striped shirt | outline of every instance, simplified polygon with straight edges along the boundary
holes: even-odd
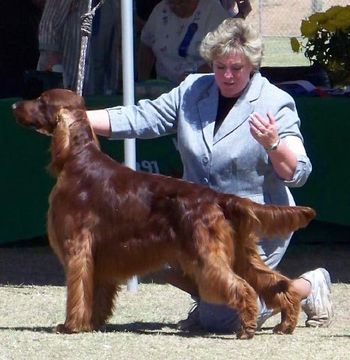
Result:
[[[88,0],[47,0],[45,6],[39,27],[39,49],[41,54],[38,65],[38,70],[47,70],[48,66],[46,62],[47,56],[50,52],[58,52],[61,56],[61,64],[63,68],[63,75],[64,87],[75,90],[77,85],[81,40],[81,16],[88,12]],[[101,36],[105,37],[107,41],[97,41],[110,47],[108,52],[114,58],[109,61],[115,68],[106,70],[107,73],[112,73],[114,84],[110,85],[114,91],[118,86],[118,79],[120,51],[120,0],[106,0],[101,9],[101,18],[99,22]],[[90,52],[86,62],[91,64],[87,68],[86,73],[87,75],[85,83],[91,89],[83,92],[86,93],[96,93],[92,79],[99,79],[105,75],[101,69],[97,69],[101,73],[94,74],[97,67],[92,60],[94,59]],[[90,45],[92,50],[94,50],[94,36],[92,35],[90,39]],[[106,51],[100,47],[98,51],[102,52]],[[109,19],[105,21],[103,17],[108,17]],[[102,59],[105,54],[101,54]],[[97,92],[101,92],[100,88]]]

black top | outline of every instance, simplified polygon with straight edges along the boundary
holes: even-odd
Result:
[[[236,102],[237,98],[226,97],[222,96],[219,92],[219,97],[217,113],[215,123],[214,132],[214,136],[223,122],[229,112]]]

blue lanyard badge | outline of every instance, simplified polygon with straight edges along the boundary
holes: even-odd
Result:
[[[198,24],[196,23],[191,23],[188,27],[188,28],[182,41],[178,49],[178,52],[179,56],[184,57],[184,58],[187,57],[188,48],[192,39],[194,35],[198,29]]]

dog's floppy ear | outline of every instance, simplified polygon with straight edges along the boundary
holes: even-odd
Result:
[[[53,138],[51,144],[51,162],[49,166],[49,170],[54,174],[58,174],[62,169],[66,159],[69,153],[70,147],[70,131],[69,126],[75,121],[73,114],[69,110],[61,109],[56,116],[57,125],[55,131],[54,129]]]
[[[56,127],[53,133],[53,136],[51,144],[51,162],[48,169],[55,175],[58,175],[67,160],[68,156],[73,155],[80,151],[84,145],[93,142],[98,149],[99,147],[99,142],[87,118],[85,110],[78,109],[76,110],[70,110],[62,107],[58,112],[55,119]]]

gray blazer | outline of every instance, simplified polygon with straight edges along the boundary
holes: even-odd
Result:
[[[111,125],[112,139],[137,138],[150,138],[177,133],[178,148],[183,163],[184,171],[183,178],[193,182],[207,185],[221,192],[232,193],[261,203],[288,204],[293,205],[294,201],[288,187],[303,186],[311,171],[311,162],[307,156],[298,154],[298,165],[292,180],[287,182],[278,177],[271,164],[265,150],[250,134],[248,118],[250,114],[255,111],[264,115],[269,111],[275,116],[280,137],[296,136],[303,140],[299,129],[300,123],[293,97],[270,83],[257,72],[250,81],[245,91],[239,98],[214,137],[214,127],[218,104],[219,91],[212,74],[197,74],[188,76],[178,87],[154,100],[141,100],[134,106],[108,108]]]

